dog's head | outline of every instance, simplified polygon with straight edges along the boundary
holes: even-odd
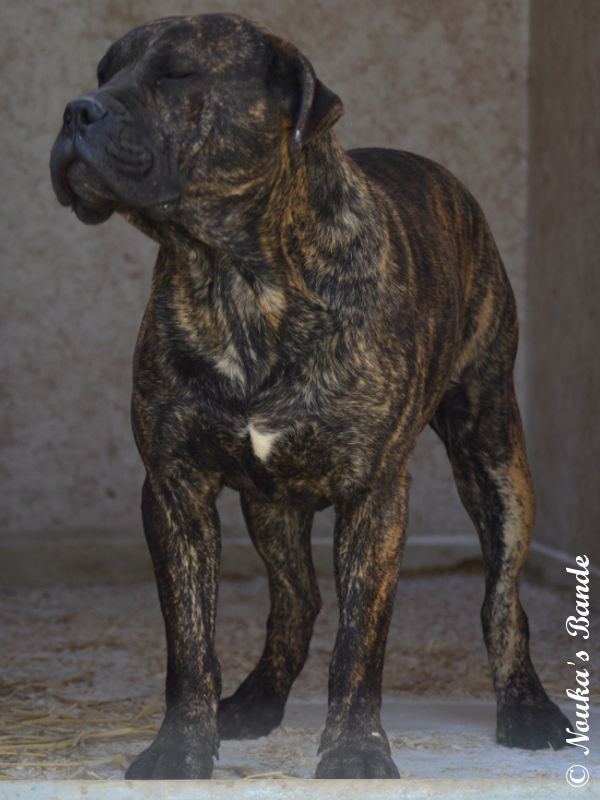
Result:
[[[94,224],[106,220],[115,210],[141,214],[154,224],[173,219],[192,200],[205,210],[228,205],[252,194],[258,203],[281,171],[282,159],[292,158],[308,142],[329,129],[344,111],[340,99],[317,79],[309,61],[294,47],[262,28],[236,15],[211,15],[160,19],[133,30],[111,46],[98,65],[98,88],[66,105],[62,128],[53,147],[50,164],[53,187],[61,204],[72,207],[81,221]]]

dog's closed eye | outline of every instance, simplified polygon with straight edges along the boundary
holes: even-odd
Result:
[[[190,78],[197,77],[198,74],[193,72],[187,71],[168,71],[161,75],[157,80],[157,82],[164,80],[184,80]]]
[[[155,81],[156,88],[159,88],[169,86],[182,87],[195,78],[199,78],[199,74],[188,70],[167,70],[158,75]]]

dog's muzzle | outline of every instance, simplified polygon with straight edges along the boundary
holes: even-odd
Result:
[[[82,221],[90,223],[102,222],[110,216],[116,205],[116,197],[90,163],[91,149],[87,140],[94,127],[107,118],[109,111],[97,100],[89,96],[83,96],[69,103],[65,109],[63,116],[63,126],[52,150],[50,161],[50,169],[53,188],[61,205],[72,207]]]
[[[170,218],[179,206],[181,191],[176,181],[168,175],[163,164],[158,165],[140,122],[134,125],[119,101],[106,92],[100,92],[99,96],[95,93],[75,99],[66,106],[63,116],[63,125],[52,150],[50,164],[52,185],[59,202],[64,206],[72,207],[81,221],[95,223],[104,221],[117,209],[138,209],[152,219],[159,221]]]

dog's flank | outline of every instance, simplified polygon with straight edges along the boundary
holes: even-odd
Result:
[[[317,777],[398,777],[380,717],[382,666],[406,529],[409,461],[419,432],[430,423],[446,445],[462,500],[480,535],[486,572],[482,622],[498,704],[497,740],[502,744],[530,748],[564,746],[567,721],[543,690],[529,658],[527,621],[516,590],[534,524],[534,498],[512,378],[517,339],[515,301],[492,236],[475,199],[447,170],[420,156],[379,148],[344,151],[331,129],[343,111],[340,99],[319,81],[304,55],[266,30],[232,14],[158,20],[129,33],[110,48],[98,67],[99,88],[69,105],[50,162],[57,197],[85,222],[101,222],[117,211],[161,245],[134,358],[133,431],[146,471],[142,502],[144,527],[154,566],[167,636],[167,712],[157,739],[130,766],[128,778],[210,778],[219,739],[264,736],[281,722],[287,696],[305,661],[320,599],[311,558],[310,531],[315,510],[335,506],[334,559],[340,619],[329,675],[329,703]],[[265,647],[257,666],[231,697],[222,699],[214,633],[220,541],[215,499],[224,484],[239,491],[248,530],[268,572],[271,605]]]

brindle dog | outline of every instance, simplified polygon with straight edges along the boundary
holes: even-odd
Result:
[[[445,443],[462,499],[478,531],[485,561],[486,589],[481,618],[498,703],[497,738],[502,745],[532,749],[564,746],[567,720],[543,690],[529,657],[527,620],[518,598],[518,577],[526,557],[534,518],[534,497],[512,377],[517,340],[515,300],[484,215],[469,192],[443,168],[420,156],[380,148],[344,151],[330,129],[344,111],[340,99],[317,79],[312,67],[296,48],[237,15],[161,19],[134,30],[112,45],[98,66],[99,88],[68,104],[50,162],[57,199],[86,223],[103,222],[116,210],[161,245],[135,355],[132,415],[136,441],[146,470],[142,504],[144,527],[155,570],[167,637],[166,717],[154,742],[130,765],[127,778],[209,778],[220,739],[264,736],[281,722],[288,694],[305,661],[320,599],[311,558],[310,533],[314,510],[335,506],[334,552],[339,624],[329,675],[329,706],[317,778],[399,777],[380,718],[382,665],[406,530],[409,461],[419,432],[429,423]],[[215,501],[224,484],[239,491],[249,533],[268,570],[271,604],[265,648],[256,667],[231,697],[220,700],[220,673],[213,642],[221,539]]]

